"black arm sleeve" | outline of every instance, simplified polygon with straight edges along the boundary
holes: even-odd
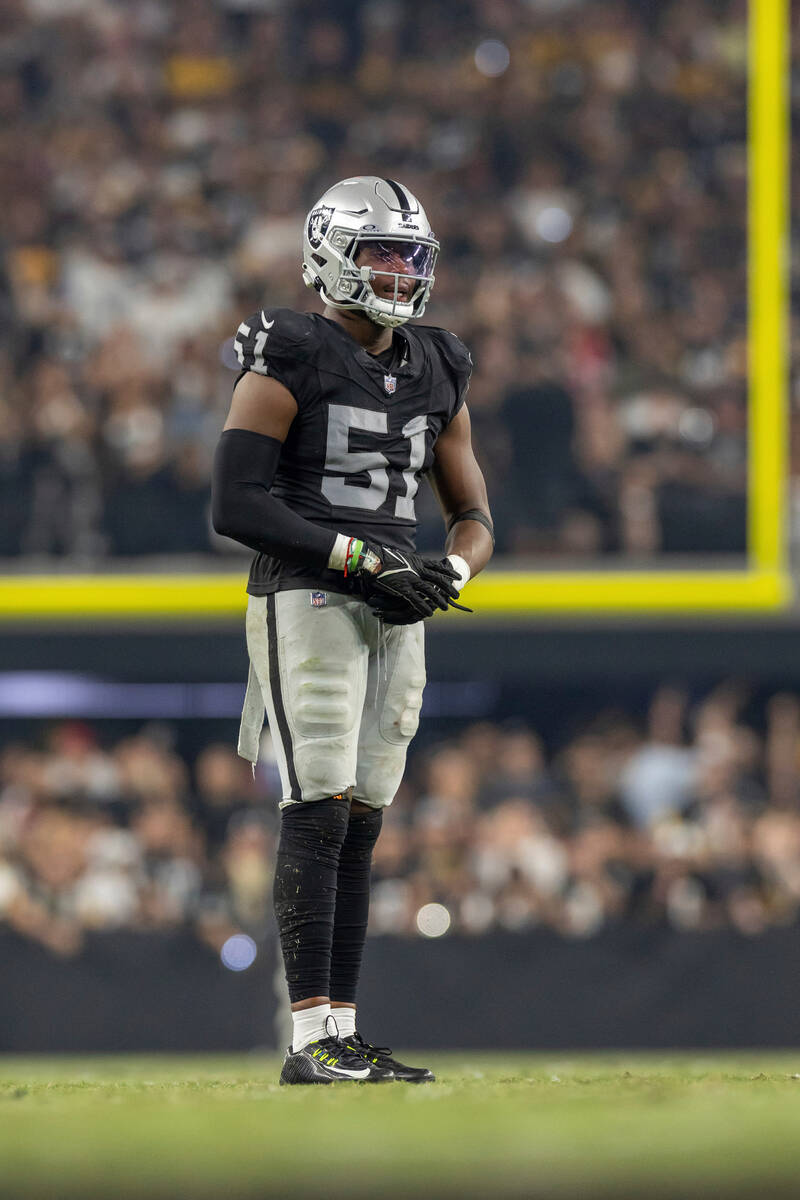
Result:
[[[325,568],[337,535],[296,514],[270,492],[283,444],[274,438],[247,430],[231,429],[222,433],[215,453],[212,475],[212,523],[217,533],[231,538],[254,550],[297,564]]]

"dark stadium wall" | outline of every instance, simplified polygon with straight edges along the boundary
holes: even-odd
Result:
[[[577,684],[608,679],[636,681],[649,676],[699,678],[737,675],[785,686],[800,682],[800,613],[792,613],[776,624],[774,619],[733,617],[708,621],[631,619],[619,623],[537,622],[495,624],[459,618],[457,626],[434,622],[427,632],[427,654],[430,677],[455,681],[493,679],[524,683],[534,675],[542,682],[569,681]],[[7,626],[0,631],[0,671],[76,671],[124,681],[244,682],[248,671],[244,629],[227,623],[206,627],[183,623],[179,628],[139,629],[129,627],[57,629]],[[513,654],[498,654],[498,636],[513,640]]]
[[[187,933],[143,934],[124,932],[89,936],[79,958],[58,960],[38,945],[0,931],[0,960],[3,964],[3,985],[0,989],[0,1052],[89,1051],[97,1052],[132,1051],[247,1050],[274,1044],[273,1022],[275,1011],[272,983],[273,955],[260,955],[249,970],[235,973],[225,969],[217,956]]]
[[[370,942],[361,1002],[365,1029],[373,1020],[399,1044],[426,1048],[442,1047],[508,1049],[651,1049],[760,1046],[787,1047],[800,1043],[796,998],[800,977],[800,940],[795,929],[773,930],[752,940],[729,932],[694,934],[631,928],[606,932],[587,940],[567,940],[551,932],[496,934],[481,938],[450,937],[434,942],[375,938]],[[386,978],[397,980],[397,987],[387,994]]]
[[[798,1044],[797,995],[800,982],[800,940],[794,927],[748,939],[729,933],[690,934],[650,929],[611,931],[584,941],[568,941],[550,933],[427,940],[378,937],[369,941],[360,1006],[362,1027],[368,1036],[419,1049],[579,1049],[791,1047]],[[225,1051],[275,1049],[274,957],[266,950],[249,970],[233,974],[189,935],[125,934],[91,936],[82,957],[64,962],[11,935],[0,934],[4,978],[0,996],[0,1052]]]
[[[498,627],[478,623],[451,633],[431,628],[427,640],[428,684],[415,749],[419,751],[465,721],[513,719],[531,723],[550,748],[557,747],[582,720],[613,704],[634,715],[645,713],[650,694],[663,682],[679,683],[698,696],[724,679],[744,680],[756,702],[760,691],[800,690],[800,630],[792,617],[779,625],[753,620],[591,626],[551,623],[506,627],[506,636],[513,641],[513,653],[498,654]],[[226,624],[216,628],[82,630],[0,631],[0,742],[37,738],[43,721],[71,717],[106,721],[108,736],[123,736],[148,719],[173,720],[177,746],[189,759],[210,740],[235,741],[247,673],[244,633]],[[73,673],[85,706],[74,711],[59,706],[67,694],[55,677]],[[18,710],[14,700],[28,679],[47,710],[32,711],[27,694]],[[90,698],[92,682],[115,689],[116,710],[108,702],[107,693]],[[143,691],[158,696],[155,710],[137,698]]]

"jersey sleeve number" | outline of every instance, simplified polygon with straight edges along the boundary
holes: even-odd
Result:
[[[388,434],[387,413],[341,405],[331,405],[329,409],[326,457],[321,492],[331,505],[375,511],[385,502],[388,493],[390,460],[379,448],[354,451],[349,448],[350,429],[363,430],[384,436]],[[408,467],[401,468],[406,494],[396,496],[395,517],[408,520],[415,520],[414,501],[419,483],[417,472],[424,463],[426,444],[427,417],[423,413],[411,419],[402,429],[402,435],[410,442]],[[347,476],[366,474],[370,483],[365,487],[354,484]]]
[[[234,350],[239,360],[241,366],[263,375],[269,374],[264,352],[269,330],[274,325],[274,321],[266,322],[262,311],[261,318],[264,329],[258,330],[253,339],[251,326],[244,322],[239,325],[234,343]]]

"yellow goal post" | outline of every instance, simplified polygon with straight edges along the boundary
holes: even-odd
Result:
[[[748,413],[748,508],[746,565],[741,569],[554,570],[520,571],[490,569],[468,585],[462,596],[478,616],[519,618],[527,615],[712,614],[777,610],[789,604],[792,595],[787,546],[787,302],[789,123],[788,91],[789,0],[750,0],[748,70],[748,346],[749,368]],[[0,582],[0,622],[110,621],[225,618],[242,614],[245,602],[243,576],[229,571],[212,573],[120,574],[30,574],[7,577]],[[448,623],[461,620],[457,613],[448,615]]]

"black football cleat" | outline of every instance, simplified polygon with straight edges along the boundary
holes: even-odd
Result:
[[[326,1037],[310,1043],[297,1052],[287,1050],[279,1081],[281,1085],[292,1084],[329,1084],[345,1081],[364,1083],[386,1082],[394,1079],[393,1070],[365,1058],[362,1052],[351,1047],[338,1037]]]
[[[431,1082],[435,1081],[435,1077],[429,1069],[404,1065],[394,1058],[390,1047],[379,1047],[366,1042],[358,1032],[351,1037],[344,1040],[349,1048],[360,1053],[367,1062],[375,1067],[387,1069],[392,1072],[393,1078],[397,1081],[420,1083]]]

